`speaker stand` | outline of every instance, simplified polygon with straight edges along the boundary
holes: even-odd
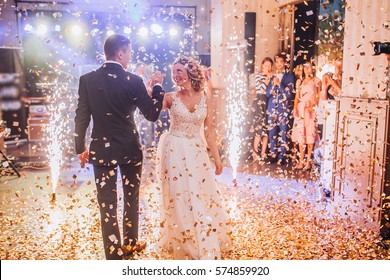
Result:
[[[18,171],[10,159],[8,159],[8,158],[0,148],[0,152],[2,156],[9,165],[14,171],[17,175],[19,177],[21,177],[20,173]]]

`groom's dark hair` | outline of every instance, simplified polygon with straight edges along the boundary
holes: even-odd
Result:
[[[124,50],[124,51],[128,48],[130,44],[130,40],[126,37],[122,35],[118,34],[114,34],[109,36],[106,40],[104,44],[104,52],[107,60],[113,59],[118,51],[120,50]]]

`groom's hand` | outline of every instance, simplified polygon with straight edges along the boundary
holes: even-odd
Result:
[[[85,166],[85,162],[86,164],[88,162],[89,154],[88,148],[87,150],[80,154],[79,153],[80,164],[81,168],[84,168]]]

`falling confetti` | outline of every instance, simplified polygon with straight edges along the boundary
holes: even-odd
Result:
[[[228,113],[231,117],[229,137],[229,159],[233,169],[233,177],[239,177],[234,186],[223,182],[223,191],[234,225],[232,234],[235,249],[225,254],[226,259],[390,259],[389,252],[378,245],[381,241],[376,234],[339,215],[330,215],[326,202],[311,199],[318,186],[305,182],[300,190],[296,189],[288,179],[292,172],[280,168],[272,171],[265,165],[263,175],[241,178],[239,173],[239,157],[242,150],[240,134],[245,120],[238,120],[245,105],[241,104],[241,97],[246,96],[243,74],[236,65],[228,78],[230,99]],[[48,142],[48,152],[51,170],[49,174],[39,171],[33,174],[26,172],[18,180],[11,180],[2,169],[0,183],[3,189],[0,202],[1,229],[0,238],[0,259],[103,259],[99,212],[97,206],[95,186],[92,175],[71,172],[69,185],[61,184],[64,148],[73,145],[60,137],[69,133],[63,125],[72,117],[61,113],[66,109],[72,110],[61,99],[72,90],[63,85],[59,85],[54,89],[49,109],[51,123],[47,126]],[[341,56],[343,51],[344,9],[334,9],[330,1],[324,1],[321,8],[325,10],[320,16],[318,40],[313,43],[319,47],[319,52],[331,60]],[[141,237],[153,246],[158,240],[158,188],[152,171],[143,172],[143,189],[141,195]],[[82,58],[92,55],[94,63],[102,60],[102,54],[95,50],[91,51],[82,45],[82,40],[77,41],[77,46],[71,48],[60,42],[58,37],[42,38],[45,50],[52,58],[61,53],[71,69],[79,70],[79,65],[86,63]],[[124,1],[123,15],[110,18],[109,25],[105,19],[91,18],[90,23],[95,28],[83,35],[87,38],[102,42],[107,30],[99,25],[113,26],[113,30],[122,31],[122,25],[114,19],[125,19],[129,12],[135,18],[140,19],[138,11],[146,8],[146,1],[129,1]],[[151,50],[139,45],[135,59],[153,63],[169,61],[170,56],[176,56],[178,51],[173,51],[162,44],[153,44]],[[48,83],[56,81],[44,67],[33,64],[28,73]],[[18,14],[27,29],[33,26],[33,18],[40,18],[42,14],[34,11],[23,17],[26,11],[20,10]],[[163,259],[149,246],[150,248],[135,258],[148,259]],[[60,22],[71,11],[51,13],[52,18]],[[48,194],[57,191],[59,203],[54,206],[49,203]],[[356,173],[365,163],[354,163],[344,167]],[[70,14],[78,19],[89,13],[78,10]],[[185,47],[185,41],[181,41],[179,51],[194,51]],[[355,55],[367,57],[369,53],[360,49]],[[359,26],[377,31],[361,20]],[[203,41],[203,36],[197,35],[193,41]],[[359,182],[355,182],[354,192],[359,192]],[[19,127],[20,122],[12,122],[10,126]],[[164,64],[161,69],[168,72],[170,68]],[[360,72],[364,66],[357,63],[356,67]],[[301,29],[306,31],[310,24],[306,23]],[[11,37],[12,33],[6,28],[6,36]],[[246,173],[249,165],[240,168]],[[135,29],[130,25],[128,31],[133,33]],[[268,41],[258,34],[262,43]],[[370,66],[368,72],[374,72],[374,66]],[[283,27],[274,26],[279,33]],[[346,77],[351,82],[358,78]],[[270,16],[273,12],[266,10],[266,14]],[[112,12],[116,7],[107,6]],[[38,54],[33,48],[33,57]],[[50,69],[56,73],[56,66]],[[212,8],[208,13],[216,13]],[[360,136],[353,139],[359,142]],[[307,7],[310,1],[304,1]],[[97,50],[102,46],[97,43]],[[367,82],[361,81],[362,87]],[[305,14],[312,15],[311,10]],[[241,18],[229,15],[235,19]]]

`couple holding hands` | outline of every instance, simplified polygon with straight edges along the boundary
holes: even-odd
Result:
[[[172,80],[178,88],[177,92],[164,93],[162,86],[163,76],[158,72],[153,73],[151,82],[152,96],[148,94],[142,78],[126,71],[132,56],[131,44],[128,38],[118,34],[114,34],[107,38],[104,45],[106,61],[99,69],[80,77],[79,88],[79,96],[75,120],[75,146],[83,167],[86,161],[93,165],[99,207],[101,215],[101,228],[106,259],[125,259],[145,249],[146,243],[138,239],[139,209],[139,192],[142,169],[142,148],[134,119],[134,112],[137,107],[148,121],[156,121],[162,110],[169,109],[171,122],[169,131],[160,138],[157,150],[157,164],[156,169],[160,186],[158,190],[160,197],[160,236],[158,244],[154,244],[157,252],[169,259],[220,259],[223,252],[231,247],[229,217],[222,197],[215,180],[207,150],[201,135],[202,128],[214,162],[216,175],[221,174],[223,168],[216,142],[216,134],[213,124],[213,111],[211,98],[206,95],[204,89],[206,81],[201,67],[194,59],[181,55],[172,64]],[[117,208],[117,176],[119,170],[123,187],[123,233],[121,237],[118,221]],[[86,145],[86,132],[92,116],[93,124],[90,146]]]

